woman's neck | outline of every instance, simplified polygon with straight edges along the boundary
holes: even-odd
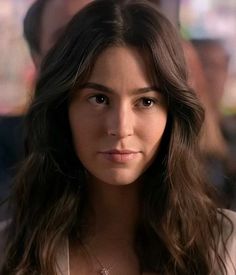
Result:
[[[100,272],[103,267],[109,270],[111,274],[139,274],[139,262],[135,251],[134,240],[136,225],[138,221],[139,213],[139,200],[138,183],[132,184],[125,186],[117,186],[90,181],[88,184],[88,199],[89,209],[85,210],[85,215],[88,219],[87,227],[79,242],[74,241],[70,243],[70,263],[71,275],[77,274],[79,270],[81,274],[92,274],[95,270]]]
[[[90,222],[92,226],[91,231],[93,238],[105,239],[108,240],[113,241],[117,240],[132,241],[135,234],[134,234],[139,214],[139,195],[138,188],[139,184],[137,183],[132,184],[124,186],[116,186],[109,184],[94,182],[89,183],[89,203],[91,207],[92,211]]]

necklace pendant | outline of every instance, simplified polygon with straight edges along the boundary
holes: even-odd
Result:
[[[109,275],[109,270],[105,268],[102,268],[101,272],[100,270],[100,275]]]

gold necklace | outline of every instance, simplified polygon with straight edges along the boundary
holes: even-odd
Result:
[[[90,248],[87,244],[83,243],[82,244],[82,245],[84,248],[89,257],[92,259],[92,258],[96,260],[96,261],[100,267],[99,271],[97,272],[101,275],[110,275],[110,269],[112,268],[106,268],[98,258],[97,256],[92,253],[91,254],[91,250]]]

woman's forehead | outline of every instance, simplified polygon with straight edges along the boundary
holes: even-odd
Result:
[[[117,45],[111,46],[105,49],[95,58],[94,62],[90,68],[89,79],[96,77],[100,77],[104,79],[110,75],[110,73],[118,74],[122,74],[130,78],[136,75],[141,75],[145,78],[146,82],[154,84],[153,71],[154,62],[150,59],[150,54],[136,47],[127,45]]]

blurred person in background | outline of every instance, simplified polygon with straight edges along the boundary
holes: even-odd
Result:
[[[72,16],[87,4],[91,2],[91,0],[36,0],[28,10],[24,19],[24,36],[28,44],[32,58],[37,69],[39,69],[42,60],[61,35],[65,27]]]
[[[191,41],[198,53],[200,59],[202,63],[205,76],[208,83],[208,94],[211,100],[212,107],[217,111],[217,115],[221,116],[220,111],[222,99],[225,89],[225,84],[227,79],[228,71],[229,59],[230,57],[224,45],[223,41],[219,39],[214,39],[207,38],[203,39],[192,39]]]
[[[36,0],[26,13],[24,21],[24,36],[28,44],[33,61],[35,65],[36,73],[34,74],[37,78],[37,72],[44,57],[57,40],[62,33],[65,26],[73,15],[92,0]],[[23,157],[24,147],[23,126],[24,114],[16,116],[0,116],[0,201],[4,201],[7,197],[9,193],[10,183],[15,173],[15,167],[22,158]],[[6,203],[0,207],[0,220],[6,219],[10,214],[6,207]]]
[[[219,201],[219,203],[225,207],[234,209],[235,194],[232,183],[234,176],[233,172],[235,163],[230,155],[233,146],[229,147],[228,141],[223,134],[221,125],[219,118],[219,113],[216,108],[212,101],[217,102],[219,109],[219,99],[221,99],[223,91],[223,87],[227,74],[228,56],[220,49],[212,49],[212,52],[202,51],[206,58],[209,55],[212,61],[211,64],[212,71],[208,78],[208,72],[205,72],[206,65],[203,58],[190,40],[182,39],[182,45],[184,50],[189,76],[189,85],[195,90],[205,109],[205,122],[202,130],[201,147],[201,152],[205,169],[206,177],[212,184],[215,188]],[[176,27],[179,28],[179,1],[165,1],[161,0],[155,2]],[[231,131],[231,140],[234,140],[234,153],[235,151],[235,132]],[[214,63],[216,65],[220,63],[221,67],[217,65],[218,75],[214,70]],[[215,98],[210,94],[212,90],[216,89]],[[216,81],[212,80],[212,76],[218,78]]]
[[[230,199],[226,195],[225,172],[223,162],[227,159],[228,153],[228,148],[220,127],[217,114],[211,102],[211,99],[209,95],[209,84],[205,74],[201,60],[198,53],[191,42],[184,41],[184,45],[186,60],[188,66],[189,72],[189,83],[191,87],[195,90],[199,97],[204,107],[205,111],[205,123],[202,131],[201,146],[201,151],[205,165],[206,176],[210,182],[214,185],[219,196],[220,201],[224,204],[225,207],[229,207],[229,203]]]
[[[207,87],[206,91],[210,100],[209,105],[219,126],[221,135],[221,143],[219,144],[215,142],[210,145],[208,141],[205,147],[208,152],[208,163],[212,166],[211,173],[216,182],[222,181],[220,182],[229,201],[229,207],[235,210],[236,208],[236,116],[223,115],[221,108],[222,99],[224,94],[228,71],[229,58],[230,58],[222,40],[218,39],[194,39],[192,42],[199,55],[202,65],[202,69],[206,79],[206,83]],[[220,169],[223,173],[223,178],[219,176]],[[213,149],[209,153],[209,148]],[[216,166],[216,165],[218,165],[218,170]]]

